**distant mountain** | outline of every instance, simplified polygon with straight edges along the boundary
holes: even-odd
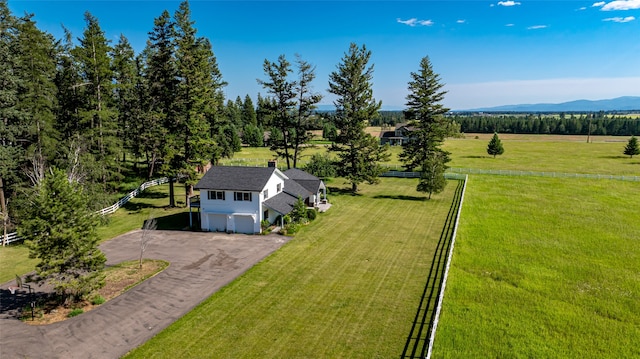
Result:
[[[600,100],[579,100],[554,104],[547,103],[510,105],[464,110],[474,112],[520,112],[583,112],[606,111],[623,111],[640,110],[640,97],[636,96],[625,96],[612,99]]]

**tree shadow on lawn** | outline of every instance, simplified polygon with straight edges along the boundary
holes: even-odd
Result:
[[[390,199],[401,200],[420,201],[426,201],[428,200],[426,196],[424,197],[409,196],[403,195],[375,195],[377,196],[373,196],[373,198],[378,199]]]
[[[344,187],[338,188],[340,187],[327,187],[327,192],[328,194],[339,195],[344,195],[363,196],[359,193],[355,193],[355,195],[350,188]]]
[[[488,158],[492,158],[491,156],[479,155],[469,155],[465,156],[461,156],[461,158],[477,159]]]
[[[598,158],[613,159],[628,159],[630,158],[626,155],[609,155],[607,156],[601,156]]]
[[[143,209],[150,208],[154,208],[159,209],[167,207],[165,206],[160,206],[147,203],[133,202],[128,202],[121,207],[130,212],[138,213]]]
[[[163,198],[168,198],[169,194],[156,191],[152,191],[146,190],[138,194],[137,198],[160,199]]]

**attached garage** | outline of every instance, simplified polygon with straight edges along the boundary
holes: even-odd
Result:
[[[227,229],[227,215],[221,214],[209,214],[207,215],[208,221],[208,230],[211,231],[225,232]]]
[[[235,229],[235,233],[244,233],[251,234],[256,233],[254,216],[250,215],[234,215]]]

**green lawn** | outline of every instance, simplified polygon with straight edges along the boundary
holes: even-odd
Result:
[[[640,357],[640,218],[638,183],[617,181],[488,176],[474,175],[469,180],[441,317],[434,347],[434,358],[547,358],[554,357],[623,358]]]
[[[4,283],[15,278],[15,275],[22,275],[30,272],[34,270],[38,260],[28,258],[29,251],[26,246],[12,244],[0,248],[0,283]]]
[[[391,358],[400,357],[418,305],[434,253],[456,186],[456,181],[450,182],[445,192],[428,201],[425,196],[415,191],[417,180],[383,179],[379,186],[363,186],[361,195],[357,197],[331,190],[330,197],[333,207],[300,232],[285,246],[257,265],[131,354],[130,358],[202,358]]]
[[[563,141],[556,136],[549,140],[542,138],[523,137],[526,139],[511,139],[508,135],[501,138],[505,151],[503,155],[494,158],[485,153],[489,139],[447,139],[444,148],[452,153],[450,167],[485,169],[576,173],[597,174],[630,175],[640,176],[640,158],[630,158],[622,154],[628,138],[617,139],[624,142],[608,142],[600,141],[592,143],[587,143],[583,141],[575,141],[570,137]]]

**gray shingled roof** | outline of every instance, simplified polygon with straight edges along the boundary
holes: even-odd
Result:
[[[271,176],[276,169],[275,167],[248,167],[226,166],[214,166],[209,170],[195,186],[194,188],[198,190],[223,190],[246,191],[255,192],[263,190]]]
[[[291,195],[296,198],[301,197],[302,199],[306,199],[314,193],[309,191],[304,187],[292,179],[284,180],[284,187],[283,191]]]
[[[274,210],[283,215],[290,213],[293,209],[293,208],[297,201],[297,198],[292,195],[285,192],[281,192],[274,196],[269,198],[263,202],[264,205]]]
[[[317,177],[310,174],[304,171],[293,168],[295,169],[290,169],[284,172],[285,175],[298,184],[303,187],[312,194],[317,194],[321,186],[322,181]],[[285,187],[286,190],[286,184]]]

